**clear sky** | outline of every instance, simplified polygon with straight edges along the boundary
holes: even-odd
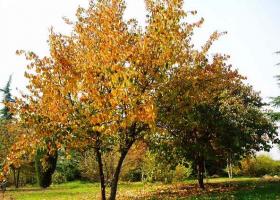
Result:
[[[280,57],[272,53],[280,49],[280,0],[185,0],[185,10],[198,10],[198,17],[204,17],[205,21],[203,27],[195,32],[194,42],[198,47],[207,40],[209,35],[216,30],[229,32],[218,41],[217,41],[210,52],[216,52],[225,53],[231,55],[230,63],[236,68],[239,69],[240,73],[248,77],[248,83],[254,86],[255,90],[260,91],[263,98],[268,99],[268,97],[280,95],[280,90],[274,77],[277,73],[280,74],[280,69],[275,66],[276,62],[280,62]],[[46,41],[48,38],[48,31],[51,26],[57,31],[66,33],[70,31],[69,26],[65,25],[62,19],[63,16],[73,18],[78,5],[87,6],[88,0],[0,0],[0,87],[4,86],[10,74],[13,74],[13,88],[24,89],[26,82],[23,76],[25,69],[26,62],[23,58],[15,55],[16,49],[32,50],[40,55],[44,55],[48,54],[48,47]],[[140,24],[144,24],[145,18],[145,9],[143,0],[127,0],[127,8],[126,17],[129,18],[133,17],[139,20]],[[271,153],[274,159],[280,159],[280,153],[275,147]]]

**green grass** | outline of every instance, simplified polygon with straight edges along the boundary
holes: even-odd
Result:
[[[77,181],[67,183],[58,185],[53,185],[46,189],[42,189],[38,187],[30,186],[22,188],[16,189],[9,189],[6,193],[10,198],[18,200],[73,200],[94,199],[98,199],[100,195],[100,185],[97,183],[90,183]],[[144,190],[146,191],[150,191],[154,188],[160,184],[154,184],[132,183],[121,183],[119,186],[119,193],[125,195],[130,196],[135,193],[138,193]]]
[[[198,199],[224,199],[257,200],[276,199],[280,199],[280,182],[270,182],[261,180],[257,178],[235,178],[231,180],[224,178],[218,178],[206,180],[207,191],[203,191],[197,188],[195,180],[188,180],[184,182],[170,185],[166,185],[158,183],[151,184],[137,183],[121,183],[119,186],[119,199],[132,199],[136,197],[142,196],[142,199],[152,199],[150,200],[165,199],[191,200]],[[6,193],[6,200],[14,199],[17,200],[74,200],[99,199],[100,190],[98,183],[91,183],[77,181],[58,185],[53,185],[47,189],[41,189],[37,187],[30,186],[18,189],[19,190],[9,189]]]
[[[79,182],[71,182],[64,184],[51,186],[50,188],[46,189],[41,189],[37,187],[29,187],[21,188],[17,190],[10,191],[6,192],[12,197],[17,200],[44,200],[57,199],[61,200],[82,199],[96,199],[99,192],[99,186],[98,184],[94,184]]]
[[[257,183],[250,182],[252,183],[246,185],[251,186],[251,188],[242,188],[242,187],[238,190],[230,192],[224,193],[213,193],[201,195],[198,195],[193,197],[185,198],[180,198],[183,200],[193,200],[197,199],[208,200],[231,200],[229,199],[236,200],[280,200],[280,183],[278,182],[255,182]]]

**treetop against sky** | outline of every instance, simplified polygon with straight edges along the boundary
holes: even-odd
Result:
[[[272,52],[279,50],[280,44],[279,36],[280,34],[280,26],[279,15],[280,2],[276,0],[262,1],[250,0],[237,2],[233,0],[224,1],[220,0],[185,0],[185,10],[198,10],[198,17],[204,17],[205,21],[201,29],[196,32],[194,38],[194,42],[197,47],[201,46],[208,38],[209,34],[216,30],[221,31],[227,31],[228,34],[220,38],[212,47],[211,52],[219,52],[229,54],[231,57],[229,61],[234,67],[239,69],[240,73],[248,77],[247,81],[254,86],[255,90],[261,91],[262,97],[266,98],[279,95],[279,89],[274,77],[278,72],[278,68],[274,65],[279,61],[279,57]],[[46,1],[26,0],[21,1],[13,0],[0,0],[0,23],[2,28],[0,34],[0,54],[1,64],[0,85],[4,86],[10,74],[13,74],[13,80],[12,85],[14,89],[17,88],[23,91],[27,82],[23,76],[26,64],[26,62],[23,57],[16,56],[15,52],[18,49],[33,50],[40,55],[44,55],[48,54],[48,48],[47,41],[50,27],[53,26],[55,31],[66,33],[70,31],[70,27],[65,24],[62,18],[64,16],[74,18],[75,11],[78,5],[87,6],[88,0],[73,1],[75,0]],[[145,25],[145,9],[143,1],[135,0],[127,0],[127,9],[125,15],[128,18],[134,17],[138,20],[140,24]],[[272,150],[272,155],[278,159],[276,150]]]

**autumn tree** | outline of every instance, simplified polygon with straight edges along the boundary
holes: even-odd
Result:
[[[205,54],[200,54],[200,62],[189,62],[189,66],[180,68],[174,72],[168,82],[159,90],[158,97],[158,107],[159,111],[158,120],[158,125],[169,132],[169,137],[173,138],[173,145],[188,159],[193,161],[196,167],[198,181],[201,188],[204,188],[203,178],[205,169],[205,160],[210,159],[218,160],[221,158],[227,158],[230,164],[235,159],[239,159],[243,156],[261,150],[270,150],[269,142],[276,142],[276,127],[267,115],[261,110],[264,105],[258,94],[253,91],[251,87],[243,83],[244,78],[239,75],[237,71],[231,69],[231,66],[226,64],[227,56],[215,55],[210,63]]]
[[[26,123],[30,126],[40,127],[43,122],[46,129],[40,129],[32,132],[32,137],[36,138],[32,144],[47,137],[55,141],[56,147],[65,149],[78,148],[94,148],[99,167],[102,199],[106,199],[106,189],[104,176],[103,153],[117,148],[119,156],[111,184],[111,191],[109,199],[114,200],[116,197],[117,185],[123,162],[132,145],[140,139],[154,127],[156,113],[155,102],[155,93],[162,84],[168,78],[170,71],[183,64],[187,59],[196,55],[192,49],[191,38],[194,28],[201,26],[202,20],[192,24],[186,23],[185,18],[188,14],[183,9],[183,0],[177,0],[145,1],[148,13],[147,18],[147,25],[144,30],[138,27],[136,20],[123,20],[125,5],[122,0],[107,0],[103,1],[91,1],[88,9],[81,8],[77,9],[77,22],[65,21],[73,26],[73,32],[69,35],[64,35],[51,31],[49,39],[50,56],[39,58],[34,52],[25,52],[26,58],[32,62],[28,65],[29,72],[25,75],[29,80],[29,94],[17,100],[17,105],[15,109],[19,115],[28,116],[21,121]],[[37,116],[42,117],[45,121],[33,120]],[[17,53],[25,53],[21,51]]]
[[[13,115],[9,108],[8,104],[14,102],[14,100],[11,93],[11,88],[12,76],[10,75],[9,79],[4,88],[0,90],[3,94],[3,99],[1,103],[3,104],[3,108],[0,111],[0,141],[1,161],[1,165],[3,168],[5,161],[6,163],[6,158],[11,147],[14,141],[15,134],[14,133],[11,129],[10,127],[12,126],[14,120]],[[19,187],[20,167],[16,165],[12,165],[9,167],[11,167],[13,174],[15,187],[17,188]]]
[[[36,174],[38,183],[40,187],[45,188],[50,186],[52,182],[52,175],[56,169],[56,165],[58,157],[58,152],[63,150],[60,145],[59,140],[63,140],[62,137],[66,135],[66,128],[56,123],[51,121],[47,118],[33,111],[26,102],[21,101],[17,98],[17,103],[11,106],[13,112],[17,114],[17,119],[14,123],[12,127],[17,129],[16,139],[7,157],[9,161],[5,165],[13,165],[14,162],[19,166],[26,163],[34,162],[35,166]],[[34,102],[32,109],[39,105]],[[43,136],[38,138],[38,135]],[[20,109],[20,113],[18,109]]]

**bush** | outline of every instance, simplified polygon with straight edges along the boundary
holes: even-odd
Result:
[[[170,183],[173,181],[181,181],[187,178],[191,175],[192,171],[192,167],[191,163],[186,162],[185,164],[180,163],[174,167],[171,166],[175,163],[171,163],[166,162],[162,159],[160,159],[154,154],[148,151],[145,156],[142,168],[143,181],[151,182],[160,181],[166,183]]]
[[[141,168],[134,168],[136,169],[132,169],[128,170],[125,174],[122,174],[121,179],[123,181],[137,182],[142,180],[142,173]]]
[[[278,161],[273,160],[272,158],[266,155],[261,155],[254,158],[247,158],[243,159],[240,163],[240,166],[237,168],[236,166],[234,171],[236,175],[241,175],[257,177],[261,177],[265,175],[269,175],[273,176],[276,175],[280,175],[280,162]]]
[[[59,184],[67,182],[67,177],[60,172],[58,172],[56,171],[52,176],[52,182],[56,184]]]
[[[65,177],[67,181],[72,181],[77,179],[80,178],[79,164],[78,163],[77,157],[75,152],[71,152],[71,156],[67,156],[63,153],[61,152],[60,151],[59,156],[57,163],[56,171],[61,174]]]
[[[178,164],[175,169],[174,176],[174,180],[177,181],[182,181],[189,177],[192,173],[192,169],[191,165],[192,167],[191,163],[189,163],[185,164],[189,166],[187,168],[186,166],[182,164]]]

